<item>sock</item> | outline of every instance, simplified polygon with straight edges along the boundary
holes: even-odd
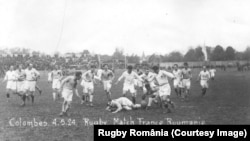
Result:
[[[24,95],[23,94],[22,99],[25,105],[26,98],[26,95]]]
[[[175,91],[178,97],[178,90],[179,89],[175,88]]]
[[[83,101],[87,100],[85,99],[85,95],[82,95],[82,101]]]
[[[31,98],[33,104],[34,102],[34,95],[31,95]]]
[[[133,96],[132,99],[133,104],[137,103],[136,102],[136,97]]]
[[[7,93],[6,96],[8,99],[10,97],[9,93]]]

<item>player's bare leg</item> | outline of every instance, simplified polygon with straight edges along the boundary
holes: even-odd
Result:
[[[111,93],[109,89],[107,91],[106,89],[107,100],[108,98],[108,103],[110,103],[112,99],[111,98]]]
[[[66,102],[66,105],[64,110],[66,111],[64,112],[66,116],[70,116],[70,114],[68,112],[71,107],[71,102],[67,101],[69,102]]]
[[[65,109],[67,108],[65,108],[67,103],[64,99],[64,101],[62,105],[62,110],[60,114],[59,115],[59,116],[63,116],[65,113]]]

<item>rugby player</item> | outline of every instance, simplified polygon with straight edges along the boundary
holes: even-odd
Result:
[[[81,79],[82,73],[83,72],[76,72],[74,76],[69,76],[62,80],[60,87],[60,92],[64,100],[62,106],[62,110],[60,114],[58,115],[63,116],[65,115],[68,116],[68,113],[67,113],[69,110],[70,109],[73,96],[74,92],[78,97],[80,97],[78,92],[77,89],[77,81]]]
[[[138,79],[139,81],[143,81],[136,73],[132,71],[133,69],[133,68],[130,64],[127,68],[127,71],[123,72],[124,73],[120,76],[115,84],[117,85],[124,77],[123,92],[123,96],[125,96],[127,92],[130,92],[132,96],[132,101],[135,105],[136,101],[136,97],[135,84],[135,79]]]
[[[124,109],[127,110],[137,109],[141,107],[141,105],[139,104],[135,104],[130,100],[126,97],[122,97],[115,99],[111,101],[109,105],[106,109],[107,110],[113,112],[111,113],[116,113]],[[115,108],[117,109],[112,111],[113,108]]]
[[[26,94],[27,98],[28,97],[30,96],[32,101],[31,101],[33,105],[34,103],[34,91],[35,93],[37,79],[40,77],[40,73],[34,68],[33,69],[33,64],[29,64],[28,68],[25,71],[25,87],[24,85],[25,89],[24,87]]]
[[[173,103],[170,99],[171,92],[171,88],[169,84],[168,78],[170,78],[172,80],[174,79],[174,75],[171,73],[164,70],[160,70],[159,67],[160,66],[155,66],[154,65],[153,70],[156,75],[155,76],[156,83],[158,88],[158,92],[161,104],[162,109],[167,109],[167,112],[171,112],[170,107],[171,105],[173,109],[175,106],[174,101]]]
[[[199,73],[197,81],[200,81],[200,83],[202,90],[202,96],[204,96],[205,95],[207,90],[209,86],[208,87],[208,82],[210,78],[210,74],[206,67],[207,66],[203,66],[203,70]]]
[[[106,64],[102,67],[104,67],[102,72],[101,75],[101,81],[103,85],[104,89],[105,92],[107,96],[108,102],[109,104],[111,101],[111,91],[110,91],[112,86],[112,82],[114,78],[114,73],[110,70],[108,69],[108,65]]]
[[[184,91],[184,95],[182,96],[183,100],[187,100],[187,99],[190,94],[191,81],[192,77],[191,69],[188,67],[188,63],[186,61],[184,64],[184,68],[182,70],[182,82]]]
[[[49,78],[49,83],[52,83],[52,87],[53,91],[52,95],[53,97],[53,99],[55,102],[58,96],[59,99],[60,95],[59,91],[60,87],[60,84],[63,77],[63,73],[62,70],[59,69],[58,65],[55,65],[55,66],[54,70],[50,73]]]

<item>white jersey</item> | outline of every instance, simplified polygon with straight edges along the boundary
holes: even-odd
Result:
[[[118,98],[114,100],[111,100],[117,103],[118,104],[123,107],[124,106],[129,106],[129,107],[133,105],[132,101],[130,100],[126,97],[122,97]]]
[[[10,70],[6,72],[4,79],[6,81],[16,81],[17,79],[17,73],[14,71],[10,71]]]
[[[26,80],[29,81],[36,81],[38,76],[40,76],[40,73],[35,69],[34,68],[30,69],[31,70],[27,69],[25,70]]]
[[[87,70],[89,71],[84,72],[82,76],[83,80],[87,82],[93,82],[94,80],[94,76],[95,76],[93,72],[91,70]]]
[[[62,70],[53,70],[51,73],[51,80],[61,80],[63,76],[63,74]]]
[[[211,76],[215,76],[215,74],[216,70],[214,69],[210,69],[210,71],[209,71]]]
[[[25,75],[25,70],[18,70],[20,69],[16,70],[16,74],[18,81],[24,81],[25,79],[26,73]]]
[[[124,78],[125,80],[124,79],[124,84],[130,85],[134,85],[135,79],[137,79],[141,81],[143,80],[137,75],[138,74],[132,71],[129,75],[128,71],[126,71],[124,72],[123,73],[118,79],[118,81],[119,81]]]
[[[210,79],[210,75],[209,71],[206,71],[202,70],[199,74],[200,79],[202,80],[206,80],[206,81]]]
[[[160,73],[156,74],[155,78],[159,85],[161,86],[169,83],[168,80],[168,78],[172,78],[170,79],[174,78],[174,75],[171,73],[163,70],[159,70],[159,72]]]
[[[101,80],[101,78],[103,71],[102,69],[98,69],[96,72],[96,75],[94,77],[95,79],[100,80]]]
[[[175,70],[174,68],[173,73],[174,76],[176,80],[177,78],[178,80],[182,79],[182,71],[179,69]]]

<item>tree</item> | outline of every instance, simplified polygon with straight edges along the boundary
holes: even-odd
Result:
[[[243,55],[243,59],[246,60],[250,60],[250,46],[248,46],[244,52]]]
[[[140,63],[140,57],[136,55],[132,54],[134,55],[128,56],[127,57],[127,62],[129,63],[133,63],[137,64]]]
[[[211,55],[211,60],[214,61],[223,61],[225,58],[225,53],[223,47],[219,45],[217,45],[213,51]]]
[[[161,59],[159,55],[154,54],[150,56],[148,60],[148,62],[157,64],[160,63]]]
[[[190,48],[186,54],[184,56],[184,61],[196,61],[196,56],[195,58],[196,55],[195,50],[192,48]]]
[[[116,60],[124,60],[124,56],[123,49],[116,48],[114,54],[113,52],[112,58]]]
[[[235,53],[236,53],[234,48],[230,46],[229,45],[226,49],[225,54],[225,59],[228,60],[235,60]]]
[[[202,47],[198,46],[199,47],[195,48],[195,60],[193,61],[204,61],[204,53],[202,51]]]
[[[166,59],[170,62],[181,62],[183,60],[183,56],[180,52],[176,51],[174,51],[170,53],[167,57],[169,59]]]

